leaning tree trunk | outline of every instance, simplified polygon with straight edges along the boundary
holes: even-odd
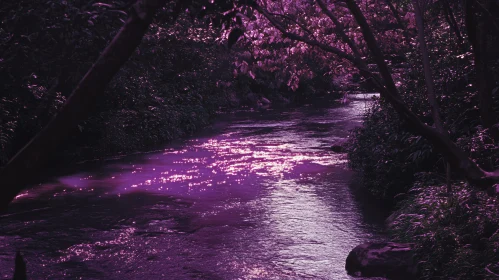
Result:
[[[32,179],[49,157],[67,137],[72,128],[85,118],[90,110],[111,80],[129,58],[140,43],[150,24],[156,11],[165,4],[167,0],[137,0],[130,10],[129,17],[118,33],[79,83],[59,113],[50,121],[48,125],[14,156],[1,171],[0,176],[1,191],[0,202],[0,210],[4,210],[20,191],[33,181],[29,179]]]
[[[418,31],[418,38],[420,50],[422,57],[423,67],[427,92],[428,100],[430,104],[432,115],[434,122],[435,126],[439,133],[449,137],[447,132],[444,127],[443,122],[440,115],[440,111],[434,87],[434,80],[432,74],[430,65],[429,52],[426,43],[425,39],[424,22],[424,13],[423,15],[424,7],[420,6],[421,2],[418,0],[412,0],[415,11],[416,23]],[[451,169],[450,164],[446,161],[446,166],[447,190],[450,194],[451,190],[451,185],[450,181],[451,175]]]
[[[441,133],[436,129],[425,124],[412,112],[402,100],[396,87],[389,69],[382,52],[364,15],[355,1],[356,0],[345,0],[350,11],[359,25],[363,34],[363,36],[376,62],[385,85],[379,87],[381,96],[389,102],[402,119],[412,126],[416,131],[426,139],[439,151],[443,154],[454,169],[462,172],[470,182],[480,187],[486,187],[495,182],[499,181],[499,172],[487,172],[482,169],[461,149],[446,135]]]

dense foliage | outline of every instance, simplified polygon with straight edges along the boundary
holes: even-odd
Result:
[[[292,82],[287,69],[287,61],[274,60],[275,54],[268,56],[272,61],[272,67],[253,69],[253,65],[262,64],[251,60],[252,47],[238,46],[231,51],[227,50],[226,44],[232,17],[198,17],[200,6],[184,4],[191,10],[191,14],[182,14],[173,21],[166,12],[153,25],[135,54],[115,78],[89,118],[78,126],[72,134],[72,138],[60,154],[70,160],[79,160],[147,149],[170,140],[188,135],[209,123],[214,115],[222,109],[243,105],[257,107],[262,105],[262,96],[277,104],[306,101],[317,95],[330,93],[334,89],[330,75],[325,75],[325,67],[312,56],[305,63],[297,62],[301,58],[296,54],[294,70],[308,64],[315,72]],[[2,1],[0,12],[2,23],[0,30],[0,136],[0,165],[4,164],[44,126],[55,115],[79,81],[127,18],[127,11],[119,9],[127,4],[123,1],[111,1],[98,2],[90,1]],[[167,9],[177,9],[171,5]]]
[[[491,197],[484,193],[476,193],[469,185],[462,183],[453,184],[454,192],[449,196],[444,196],[445,188],[440,185],[430,185],[439,182],[431,179],[434,175],[421,173],[411,192],[410,198],[402,203],[399,210],[392,214],[390,228],[396,233],[396,240],[417,243],[416,252],[420,262],[419,269],[423,279],[496,279],[499,274],[499,256],[497,252],[499,248],[499,231],[497,226],[499,222],[498,201],[496,197]]]
[[[480,181],[499,167],[498,155],[499,71],[499,4],[492,1],[476,0],[457,1],[439,0],[427,1],[385,0],[382,5],[377,0],[221,1],[193,1],[169,1],[153,24],[136,52],[118,74],[88,119],[77,126],[63,155],[77,159],[141,150],[190,133],[207,124],[218,111],[229,106],[246,105],[258,108],[267,103],[303,102],[339,89],[357,89],[356,82],[381,92],[382,99],[376,100],[365,116],[364,126],[355,131],[348,148],[351,167],[361,172],[366,190],[376,197],[389,201],[411,189],[419,172],[434,174],[416,184],[423,186],[444,176],[447,162],[454,164],[450,178]],[[61,107],[77,83],[128,16],[122,1],[7,1],[0,4],[0,132],[0,165],[4,163],[37,133]],[[420,220],[401,220],[394,229],[397,236],[416,241],[420,249],[424,277],[468,277],[462,269],[468,260],[482,272],[497,260],[490,256],[488,264],[480,253],[490,254],[499,246],[487,226],[497,221],[496,215],[485,215],[496,202],[459,185],[442,204],[436,187],[421,191],[400,207],[401,216],[417,214]],[[470,224],[483,229],[478,236],[489,239],[485,249],[475,250],[476,239],[465,237],[471,229]],[[468,211],[462,209],[470,195],[475,201]],[[450,264],[461,268],[442,271],[437,269]],[[474,215],[486,221],[477,225],[471,221]],[[422,67],[427,58],[431,61],[431,69]],[[415,7],[424,8],[420,17],[415,12]],[[429,54],[417,48],[428,45]],[[439,128],[438,114],[442,118],[443,131]],[[448,227],[455,224],[453,235],[448,232]],[[430,218],[444,211],[443,217]],[[454,212],[451,219],[444,218]]]
[[[391,106],[382,100],[376,100],[364,117],[364,126],[354,131],[349,148],[350,166],[362,172],[367,190],[379,198],[392,200],[395,195],[406,192],[412,185],[415,172],[437,171],[445,177],[445,160],[435,151],[433,146],[420,136],[414,135],[412,128],[400,120]],[[499,166],[498,149],[490,129],[486,129],[481,123],[478,105],[479,101],[472,54],[459,48],[457,38],[450,32],[443,15],[437,14],[428,25],[428,42],[432,55],[433,72],[435,76],[435,87],[438,93],[438,99],[444,123],[452,139],[474,159],[488,170],[493,170]],[[427,99],[420,54],[415,49],[406,55],[407,63],[412,66],[404,71],[404,75],[408,77],[400,86],[404,94],[403,98],[413,111],[418,113],[424,122],[432,124],[431,110]],[[495,113],[499,113],[499,98],[494,94],[492,109]],[[462,178],[459,174],[454,173],[453,177]],[[497,69],[499,65],[497,63],[492,66]]]
[[[224,48],[213,44],[216,33],[181,17],[174,26],[167,23],[157,23],[151,29],[137,52],[114,80],[89,119],[79,125],[64,155],[76,160],[143,149],[192,133],[198,128],[207,124],[212,116],[221,108],[229,105],[226,91],[219,91],[220,82],[232,80],[230,68],[231,58]],[[2,50],[0,64],[1,89],[0,111],[1,117],[0,142],[1,146],[0,163],[4,163],[50,120],[78,82],[127,17],[127,12],[111,8],[125,4],[118,1],[106,3],[87,3],[83,1],[49,1],[33,2],[3,1],[0,10],[3,20],[0,32]],[[50,9],[51,18],[45,15]]]
[[[412,129],[399,119],[391,106],[381,100],[376,100],[364,118],[364,126],[354,131],[349,146],[350,166],[362,172],[365,189],[376,197],[396,205],[396,210],[387,221],[395,240],[416,243],[421,279],[495,279],[499,276],[498,257],[498,210],[497,198],[475,190],[473,185],[461,182],[464,178],[463,173],[451,172],[452,193],[447,193],[445,159],[422,137],[414,135]],[[493,127],[486,128],[480,110],[480,83],[474,57],[470,45],[460,45],[459,38],[452,33],[445,14],[436,8],[427,14],[427,42],[430,50],[436,90],[443,120],[450,137],[479,164],[491,172],[499,167],[499,149],[498,140]],[[404,99],[425,122],[433,124],[425,86],[420,54],[415,51],[406,54],[410,67],[406,73],[410,78],[401,85],[405,94]],[[490,108],[495,116],[499,113],[498,80],[499,61],[496,51],[490,51],[487,63],[495,81]],[[499,30],[493,30],[488,38],[490,44],[499,42]],[[455,9],[460,26],[465,28],[464,15]],[[460,32],[467,32],[461,27]]]

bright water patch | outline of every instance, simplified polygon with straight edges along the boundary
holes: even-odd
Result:
[[[350,279],[343,268],[349,250],[363,242],[383,238],[381,225],[371,222],[375,208],[359,204],[349,187],[353,174],[346,166],[346,156],[329,151],[331,144],[346,138],[349,130],[359,125],[367,100],[363,98],[351,98],[347,104],[330,108],[308,107],[294,110],[246,113],[227,117],[226,124],[217,133],[188,140],[182,144],[168,147],[164,151],[127,157],[90,169],[57,177],[24,193],[12,205],[11,211],[0,218],[1,233],[0,278],[11,278],[15,251],[19,249],[25,254],[31,279],[212,279]]]

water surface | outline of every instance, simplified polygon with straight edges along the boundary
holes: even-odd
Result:
[[[349,130],[359,125],[369,96],[352,97],[349,103],[323,107],[311,106],[283,111],[243,112],[226,116],[204,135],[169,146],[160,151],[126,157],[95,166],[78,166],[78,171],[67,172],[20,195],[11,206],[10,212],[0,217],[0,275],[3,280],[12,278],[14,252],[18,249],[24,253],[30,279],[339,279],[350,279],[343,268],[348,251],[360,243],[382,239],[383,235],[375,206],[359,203],[350,188],[354,173],[347,169],[345,154],[335,154],[328,149],[331,145],[346,138]]]

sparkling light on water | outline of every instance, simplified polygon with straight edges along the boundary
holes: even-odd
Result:
[[[97,168],[55,178],[54,182],[41,185],[19,196],[13,206],[14,212],[0,221],[3,232],[0,236],[0,247],[7,253],[20,249],[25,253],[33,279],[83,278],[88,279],[200,279],[349,279],[344,270],[344,262],[349,250],[359,243],[380,237],[378,225],[366,222],[348,187],[352,174],[346,167],[346,156],[329,151],[330,144],[346,138],[350,129],[358,125],[366,101],[353,98],[345,106],[330,108],[305,108],[283,112],[251,113],[230,120],[230,124],[214,135],[188,140],[183,144],[160,152],[125,158]],[[0,255],[0,270],[11,271],[13,254]]]

